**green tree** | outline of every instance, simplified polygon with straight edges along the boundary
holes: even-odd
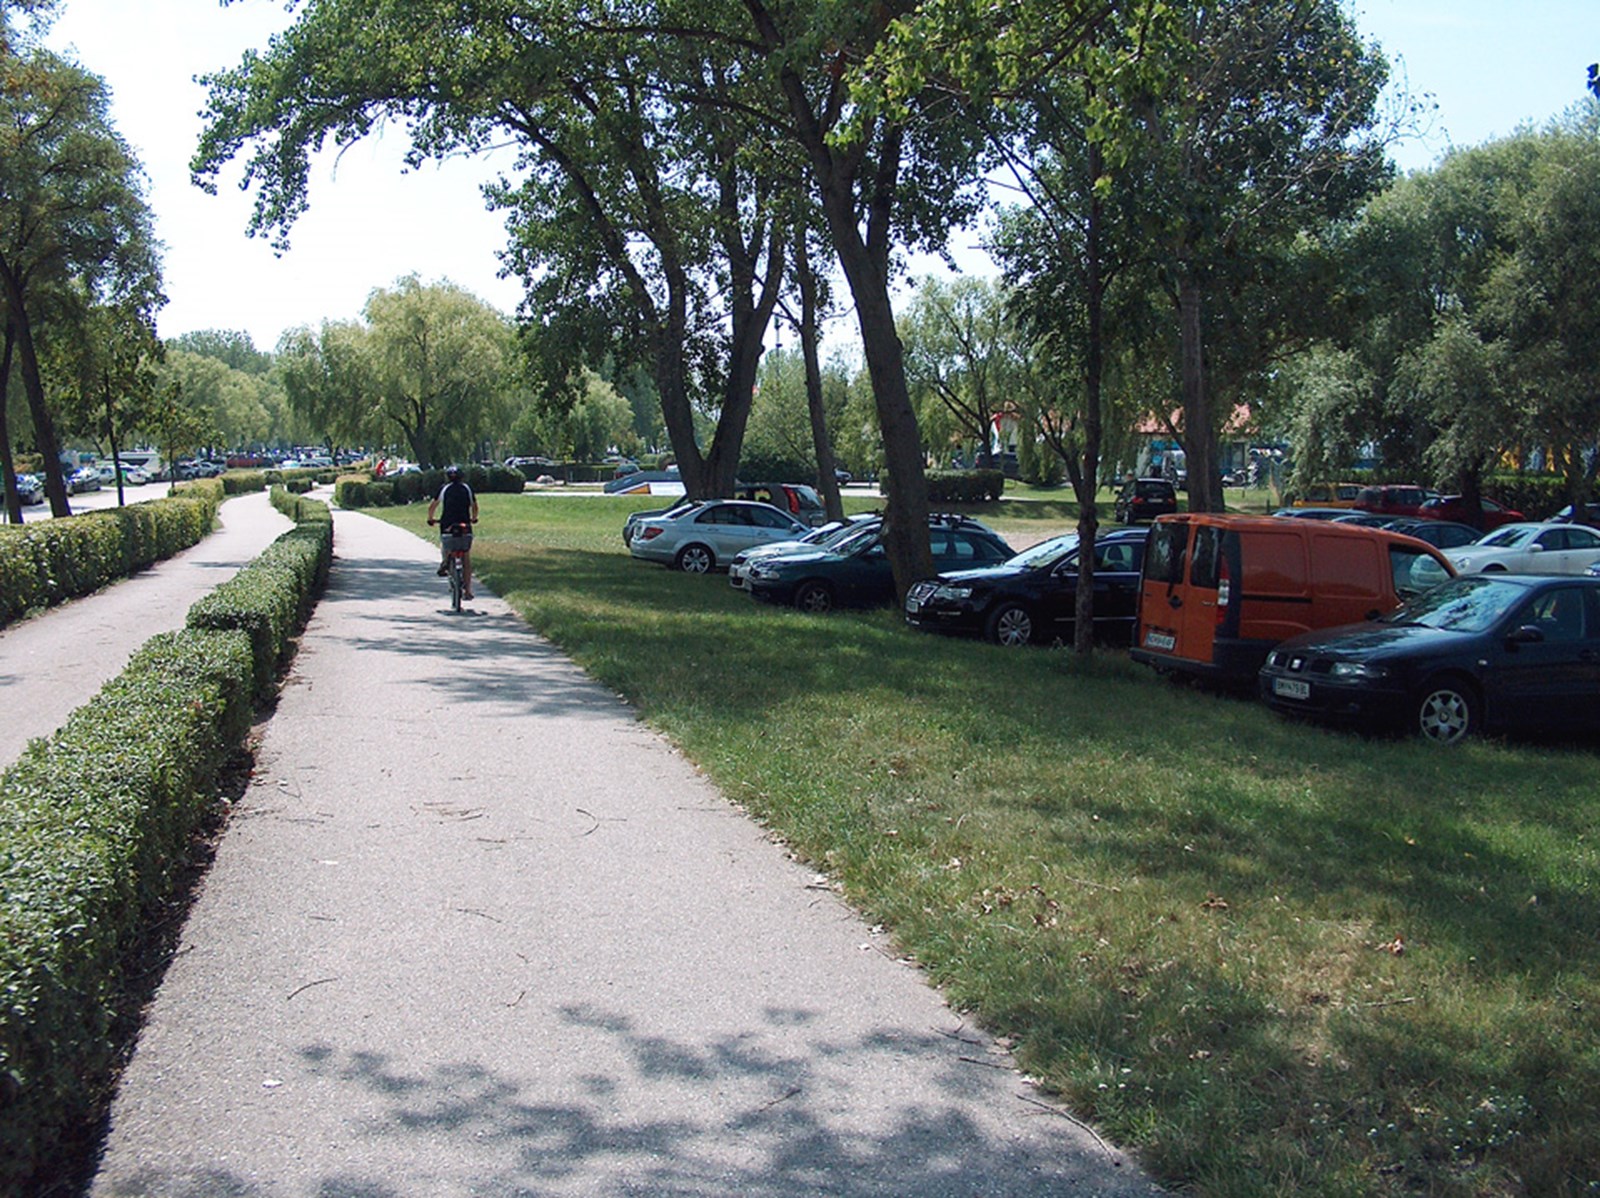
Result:
[[[376,289],[364,307],[366,368],[375,417],[403,438],[417,462],[437,466],[461,455],[500,428],[513,377],[513,338],[508,321],[501,313],[460,287],[446,282],[426,286],[412,275],[399,281],[392,290]]]
[[[314,437],[331,445],[347,446],[390,434],[379,419],[372,332],[358,321],[324,322],[315,333],[308,326],[290,330],[281,337],[276,356],[276,374],[289,408]]]
[[[924,423],[931,428],[940,423],[927,412],[929,403],[944,409],[959,441],[973,449],[976,466],[993,466],[991,446],[997,416],[1017,415],[1008,373],[1016,359],[1016,332],[1007,315],[1005,294],[997,282],[979,277],[962,277],[948,284],[930,276],[919,283],[901,322],[908,377],[914,397],[918,399]]]
[[[109,99],[103,81],[74,64],[37,48],[10,45],[0,55],[0,225],[0,304],[15,340],[16,353],[37,442],[44,459],[47,493],[56,516],[70,511],[60,465],[55,416],[46,394],[40,364],[39,325],[52,301],[64,305],[63,290],[72,284],[99,298],[126,295],[155,274],[151,217],[143,199],[139,165],[108,119]]]

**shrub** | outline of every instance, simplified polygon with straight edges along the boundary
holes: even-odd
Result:
[[[410,503],[433,499],[446,482],[445,471],[435,469],[389,476],[376,481],[366,474],[340,474],[335,483],[334,497],[339,506],[349,509]],[[464,468],[465,481],[478,493],[503,493],[520,494],[524,489],[526,480],[520,471],[500,466],[486,467],[472,465]]]
[[[0,780],[0,1002],[0,1192],[16,1193],[40,1165],[51,1160],[62,1131],[86,1119],[117,1051],[131,952],[156,902],[163,897],[215,790],[218,768],[249,729],[251,665],[247,640],[241,633],[184,630],[156,637],[52,738],[34,742]]]
[[[932,470],[926,473],[930,503],[980,503],[998,500],[1003,495],[1005,480],[1003,472],[997,469],[977,470]]]
[[[64,518],[0,528],[0,628],[9,624],[27,612],[84,595],[197,543],[212,529],[220,497],[220,489],[182,492],[176,496]]]
[[[277,471],[251,470],[229,470],[219,477],[225,493],[229,496],[258,492],[268,488],[269,482],[269,475],[278,475],[281,479],[281,473]]]

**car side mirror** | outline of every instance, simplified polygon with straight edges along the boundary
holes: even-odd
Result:
[[[1544,551],[1544,545],[1537,543],[1528,545],[1526,551],[1531,553]]]
[[[1509,634],[1506,639],[1507,647],[1523,644],[1535,644],[1544,642],[1545,636],[1541,629],[1533,625],[1522,625]]]

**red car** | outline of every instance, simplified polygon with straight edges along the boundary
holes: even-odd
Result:
[[[1432,497],[1432,493],[1419,486],[1411,485],[1377,485],[1360,488],[1353,505],[1355,510],[1393,516],[1421,516],[1424,504]]]
[[[1521,512],[1510,509],[1486,497],[1481,499],[1482,519],[1475,519],[1470,515],[1466,501],[1459,495],[1447,495],[1431,499],[1422,505],[1419,515],[1423,517],[1469,524],[1485,532],[1494,530],[1508,523],[1524,522],[1527,518]]]

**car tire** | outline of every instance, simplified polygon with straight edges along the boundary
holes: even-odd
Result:
[[[685,546],[678,553],[675,559],[675,564],[678,569],[688,573],[703,574],[707,573],[715,566],[715,555],[707,546],[697,543]]]
[[[1033,642],[1036,635],[1034,620],[1030,612],[1021,604],[1007,602],[997,607],[986,620],[985,630],[987,639],[993,643],[1007,647],[1023,646]]]
[[[1473,687],[1457,678],[1443,677],[1429,680],[1418,692],[1415,707],[1415,729],[1423,738],[1442,745],[1454,745],[1477,733],[1481,719],[1480,698]]]
[[[795,592],[794,605],[799,610],[811,613],[824,613],[833,610],[835,602],[832,590],[827,584],[816,581],[808,581],[800,585]]]

